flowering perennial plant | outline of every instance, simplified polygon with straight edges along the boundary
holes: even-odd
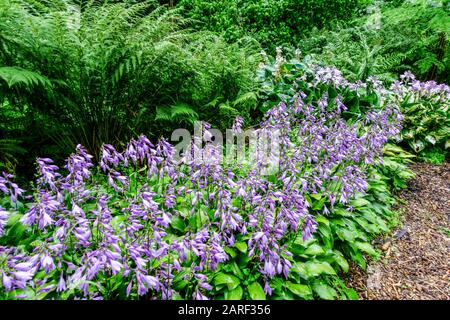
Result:
[[[292,248],[293,244],[311,239],[318,228],[317,218],[339,209],[352,215],[352,201],[368,190],[368,170],[382,161],[381,149],[388,139],[400,133],[402,116],[393,103],[383,108],[369,108],[365,114],[350,120],[343,115],[347,109],[342,96],[325,94],[314,100],[300,90],[288,101],[279,103],[268,111],[258,130],[278,130],[280,143],[279,170],[272,174],[262,174],[258,154],[254,166],[223,163],[219,161],[198,161],[191,157],[185,157],[183,162],[174,160],[175,148],[164,139],[154,145],[143,135],[129,143],[122,152],[109,145],[103,145],[98,169],[93,163],[91,157],[80,144],[66,162],[65,171],[58,168],[51,159],[37,158],[38,175],[31,199],[24,197],[24,191],[12,182],[13,176],[5,173],[0,178],[0,190],[5,196],[0,205],[0,296],[9,298],[108,299],[192,299],[205,299],[217,297],[227,288],[226,298],[243,297],[242,289],[228,270],[235,268],[235,273],[243,273],[248,292],[245,296],[259,298],[273,295],[275,279],[288,279],[296,260]],[[365,84],[350,84],[345,82],[336,70],[324,69],[316,73],[315,86],[330,82],[356,90]],[[242,132],[243,118],[237,118],[233,128],[234,133]],[[208,139],[210,126],[204,125],[204,138]],[[12,237],[19,230],[20,236]]]

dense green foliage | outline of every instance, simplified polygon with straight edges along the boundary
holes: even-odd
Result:
[[[362,7],[362,1],[354,0],[256,0],[249,1],[241,0],[212,1],[208,0],[181,0],[178,5],[183,7],[186,16],[192,19],[195,28],[223,33],[225,38],[229,41],[235,41],[245,36],[251,36],[258,40],[264,47],[272,50],[279,45],[290,45],[297,46],[306,33],[315,27],[320,29],[332,26],[336,21],[349,20],[356,15],[358,9]]]
[[[405,3],[399,6],[384,6],[372,7],[372,13],[357,20],[351,25],[344,25],[334,30],[313,32],[310,37],[300,43],[300,47],[304,52],[328,65],[336,65],[348,78],[365,80],[370,75],[378,75],[384,80],[391,81],[405,71],[410,70],[422,80],[435,80],[448,83],[450,71],[450,48],[449,44],[450,26],[450,5],[448,1],[438,1],[432,3],[420,0]]]

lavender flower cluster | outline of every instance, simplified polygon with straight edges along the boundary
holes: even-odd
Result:
[[[346,108],[341,97],[331,99],[326,95],[317,101],[307,104],[305,93],[299,92],[289,104],[281,103],[269,111],[260,129],[277,129],[280,134],[280,170],[273,176],[262,175],[258,170],[214,162],[199,162],[194,159],[181,163],[174,161],[174,147],[163,139],[155,145],[144,136],[130,142],[122,153],[110,145],[103,145],[99,169],[93,164],[92,158],[80,144],[66,162],[65,174],[48,158],[37,159],[38,177],[32,199],[20,220],[35,241],[28,246],[0,246],[1,294],[16,298],[31,298],[30,294],[52,297],[95,299],[120,298],[119,292],[123,292],[123,298],[172,299],[176,297],[203,299],[213,296],[214,289],[210,282],[215,272],[230,259],[227,249],[244,242],[252,265],[259,274],[266,294],[272,294],[271,279],[278,276],[287,277],[294,259],[288,244],[299,235],[306,241],[317,229],[315,214],[326,214],[337,205],[352,210],[348,200],[367,189],[367,168],[381,161],[381,148],[388,139],[400,132],[402,115],[394,106],[371,110],[365,117],[349,123],[340,116]],[[0,179],[0,191],[10,198],[10,208],[0,208],[0,236],[8,231],[6,225],[9,216],[17,213],[16,204],[25,192],[12,181],[12,175],[4,174]],[[243,124],[243,118],[237,118],[233,130],[240,133]],[[324,198],[324,206],[313,210],[314,199]],[[181,289],[174,284],[180,279],[189,284]],[[337,75],[317,74],[324,81]],[[208,125],[203,132],[208,136]]]
[[[427,81],[423,82],[417,79],[412,72],[408,71],[400,76],[400,80],[394,81],[390,87],[392,98],[396,103],[400,103],[405,100],[409,103],[424,101],[429,101],[440,106],[448,108],[450,107],[450,86],[443,83],[439,84],[435,81]]]

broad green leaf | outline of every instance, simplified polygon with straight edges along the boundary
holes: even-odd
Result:
[[[254,282],[248,286],[248,291],[251,299],[254,300],[265,300],[266,298],[265,292],[264,291],[260,284],[258,282]]]
[[[245,242],[237,242],[236,241],[235,246],[240,252],[245,253],[247,252],[247,243]]]
[[[328,274],[332,275],[336,274],[335,270],[334,269],[328,262],[324,261],[309,261],[305,263],[305,265],[306,273],[311,276],[318,276],[322,274]]]
[[[237,286],[235,289],[228,291],[225,292],[224,296],[226,300],[241,300],[243,295],[243,290],[241,286]]]
[[[224,285],[228,286],[228,290],[232,290],[234,289],[240,284],[240,280],[236,277],[235,276],[223,273],[218,273],[214,278],[214,285],[217,287]]]
[[[372,256],[378,255],[377,254],[377,253],[375,249],[374,249],[370,243],[366,242],[355,242],[355,244],[354,245],[361,250]]]
[[[170,225],[175,229],[181,232],[184,232],[186,228],[186,226],[183,219],[178,216],[173,216],[171,220]]]
[[[369,201],[363,198],[359,198],[357,199],[351,200],[350,203],[354,208],[360,208],[369,205],[370,203]]]
[[[335,260],[336,263],[341,267],[344,272],[348,272],[349,270],[349,264],[347,260],[344,257],[339,251],[335,251],[333,256]]]
[[[305,255],[311,255],[311,256],[323,254],[324,252],[323,248],[319,245],[315,243],[314,243],[308,247],[304,252]]]
[[[321,299],[329,300],[333,300],[336,298],[337,294],[336,290],[324,283],[318,282],[313,285],[313,288],[314,290]]]
[[[287,283],[286,281],[286,286],[290,291],[296,295],[301,297],[305,299],[309,298],[311,296],[312,292],[309,286],[301,284],[296,284],[288,281]]]

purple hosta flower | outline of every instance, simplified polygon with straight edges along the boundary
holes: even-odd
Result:
[[[116,183],[117,182],[119,182],[122,186],[124,188],[128,187],[129,183],[128,181],[128,177],[125,176],[118,172],[112,169],[108,175],[108,184],[112,187],[113,187],[116,192],[120,192],[121,190]]]
[[[148,290],[152,290],[159,291],[162,285],[161,285],[160,281],[156,277],[149,275],[137,270],[136,273],[136,278],[138,289],[138,295],[142,295],[147,294]]]
[[[266,279],[264,287],[264,291],[267,295],[271,296],[269,295],[272,295],[273,290],[270,286],[269,282]]]
[[[347,110],[347,107],[343,104],[342,99],[344,99],[340,95],[336,97],[335,100],[336,105],[336,109],[339,114],[342,113],[342,112]]]
[[[65,281],[63,272],[61,272],[59,281],[57,285],[56,290],[58,292],[62,292],[66,290],[66,281]]]
[[[193,240],[190,240],[190,247],[196,256],[201,257],[206,260],[206,251],[207,247],[206,242],[207,242],[209,238],[209,234],[207,230],[208,229],[203,229],[194,234]]]
[[[232,128],[233,133],[238,134],[242,132],[242,128],[244,121],[243,117],[237,116],[234,121]]]
[[[318,225],[317,223],[311,215],[308,215],[306,218],[303,228],[302,239],[305,241],[311,238],[313,234],[316,230]]]
[[[165,197],[165,201],[164,203],[167,208],[173,208],[176,202],[176,196],[174,193],[174,189],[175,188],[171,187],[166,191]]]
[[[294,114],[298,114],[304,112],[305,103],[304,103],[303,99],[306,98],[306,95],[301,91],[296,94],[295,95],[293,99],[294,100],[294,104],[292,110]]]
[[[367,79],[367,83],[371,85],[376,91],[380,92],[384,91],[384,87],[381,81],[375,76],[369,76]]]
[[[129,163],[130,159],[133,164],[145,164],[145,159],[149,159],[153,157],[156,153],[154,146],[150,141],[145,135],[141,135],[137,140],[131,140],[126,149],[124,156],[124,160],[125,166],[128,166],[128,161]]]
[[[211,141],[212,136],[213,136],[209,130],[211,129],[211,125],[209,123],[205,122],[203,122],[203,137],[204,141],[209,142]]]
[[[175,156],[175,148],[169,143],[165,139],[161,139],[158,143],[156,149],[156,156],[160,158],[160,162],[159,175],[160,179],[162,179],[165,173],[173,180],[175,180],[179,177],[175,166],[174,154]]]
[[[108,144],[104,144],[102,147],[102,151],[100,165],[101,169],[105,172],[109,171],[113,168],[118,167],[120,162],[124,161],[124,158],[122,154],[116,151],[116,150],[113,146]]]
[[[288,229],[288,225],[285,215],[275,215],[276,207],[278,206],[277,202],[283,203],[283,194],[280,192],[272,192],[261,201],[261,205],[256,208],[255,216],[249,218],[255,222],[249,221],[259,229],[252,236],[248,242],[249,256],[258,256],[262,264],[261,273],[270,278],[278,274],[284,274],[286,277],[290,267],[290,262],[285,258],[291,255],[284,246],[280,246],[280,242],[286,234]]]
[[[142,203],[145,209],[149,210],[154,211],[158,210],[158,203],[153,200],[153,198],[156,194],[157,193],[146,191],[142,192],[141,193]]]
[[[33,278],[37,270],[35,259],[31,259],[27,262],[24,262],[18,263],[14,266],[13,266],[16,270],[11,272],[11,279],[14,287],[22,289],[25,289],[27,285]]]
[[[24,192],[24,190],[19,187],[16,183],[12,182],[14,175],[4,172],[3,171],[0,177],[0,191],[8,195],[10,195],[10,198],[12,203],[16,203],[19,196],[21,196]]]
[[[358,80],[353,83],[349,83],[347,86],[350,90],[355,91],[357,91],[356,92],[358,96],[361,95],[359,89],[365,89],[367,88],[367,84],[361,81],[362,80]]]
[[[48,285],[44,287],[39,288],[37,292],[40,293],[44,293],[52,291],[55,287],[55,285],[53,284],[49,284],[51,285]]]
[[[91,243],[91,239],[92,233],[90,225],[88,220],[84,218],[81,217],[77,219],[76,227],[74,229],[74,233],[75,237],[78,241],[79,244],[85,247],[89,247]]]
[[[4,228],[8,220],[9,213],[1,207],[0,208],[0,238],[4,233]]]
[[[14,281],[15,281],[17,287],[22,288],[22,289],[26,287],[26,282],[30,281],[33,277],[34,275],[32,271],[31,270],[29,271],[17,271],[12,273]]]
[[[32,285],[32,280],[37,270],[37,266],[36,265],[38,257],[36,256],[28,256],[14,247],[9,248],[0,246],[0,281],[7,292],[18,288],[21,289],[25,289],[28,285]]]
[[[414,74],[410,71],[407,71],[403,73],[400,77],[403,81],[408,82],[410,80],[414,80],[416,79]]]
[[[167,159],[172,159],[175,153],[175,148],[169,143],[164,139],[160,139],[158,143],[156,149],[156,153],[158,156],[163,157]]]
[[[13,279],[9,276],[7,275],[5,271],[2,271],[2,284],[6,291],[11,291],[13,287]]]
[[[9,179],[13,178],[13,175],[9,174],[8,174],[5,172],[2,173],[3,177],[1,175],[0,178],[0,191],[1,191],[6,194],[9,194],[10,192],[9,188],[8,187],[9,183],[10,183]]]
[[[84,181],[90,178],[91,174],[90,170],[93,166],[92,160],[93,156],[88,154],[86,150],[82,145],[78,144],[76,147],[76,154],[71,155],[66,161],[65,168],[69,171],[69,175],[65,177],[65,182],[66,188],[70,190],[70,186],[79,187],[84,185]]]
[[[323,97],[321,98],[323,99],[318,100],[318,106],[321,112],[324,113],[328,105],[328,95],[326,92]]]
[[[195,291],[193,296],[194,300],[209,300],[206,296],[202,294],[200,290],[197,290]]]
[[[48,253],[45,253],[41,255],[40,262],[41,266],[45,271],[47,274],[55,268],[55,265],[53,259]]]
[[[55,165],[53,165],[53,160],[48,158],[37,158],[38,170],[39,174],[38,185],[43,186],[44,184],[48,184],[53,191],[58,191],[56,184],[58,181],[57,179],[61,176],[57,171],[59,168]]]
[[[342,75],[342,73],[337,69],[333,67],[329,67],[321,68],[323,67],[318,67],[315,73],[315,81],[312,85],[316,86],[321,83],[332,85],[336,87],[341,87],[347,84],[347,82]]]
[[[114,260],[110,259],[109,262],[111,269],[113,274],[118,274],[123,268],[123,264],[121,262]]]
[[[211,249],[209,253],[209,265],[210,269],[215,270],[217,267],[219,263],[223,262],[228,260],[228,256],[225,251],[221,244],[221,239],[219,235],[215,233],[214,233],[211,238],[211,244],[210,242]]]
[[[55,196],[51,195],[48,191],[40,190],[38,198],[38,202],[34,204],[22,218],[21,217],[21,222],[27,225],[38,225],[39,229],[44,229],[45,227],[54,223],[53,217],[60,207],[60,203],[57,201]]]

